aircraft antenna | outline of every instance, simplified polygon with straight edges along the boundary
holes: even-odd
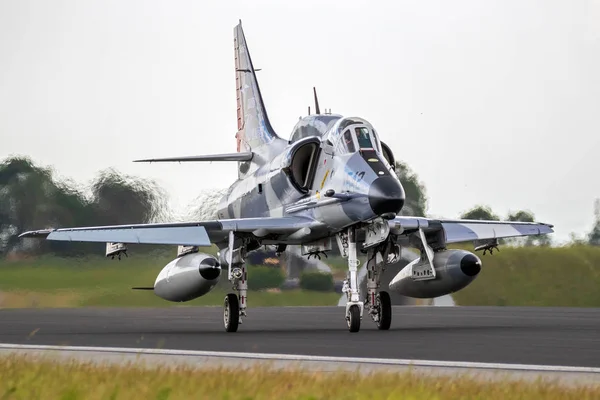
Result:
[[[317,88],[313,87],[314,98],[315,104],[315,110],[316,114],[320,114],[320,109],[318,101],[317,92],[316,94],[316,89]]]
[[[311,115],[310,106],[308,106],[308,115],[310,116]]]

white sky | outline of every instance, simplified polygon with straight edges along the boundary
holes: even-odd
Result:
[[[235,164],[132,164],[135,158],[235,152],[236,121],[232,29],[241,17],[255,66],[264,70],[258,76],[271,121],[280,136],[287,138],[297,120],[312,102],[312,85],[317,86],[322,107],[337,113],[364,117],[374,124],[383,140],[418,173],[427,188],[431,215],[453,217],[481,202],[503,216],[510,210],[531,209],[539,220],[555,224],[558,240],[566,240],[570,232],[587,233],[592,226],[594,198],[600,197],[600,17],[600,0],[428,1],[205,1],[51,1],[0,0],[0,158],[25,154],[41,165],[52,165],[60,175],[86,184],[101,170],[115,166],[119,171],[156,180],[168,190],[175,206],[184,207],[204,189],[225,187],[236,178]]]

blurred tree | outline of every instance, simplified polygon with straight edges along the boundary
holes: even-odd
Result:
[[[583,246],[588,244],[588,241],[584,238],[583,238],[574,232],[569,233],[569,240],[568,245],[573,246]]]
[[[498,221],[499,217],[495,214],[494,214],[489,206],[478,205],[467,211],[462,213],[460,217],[461,219],[482,220],[489,220]]]
[[[600,199],[596,199],[595,202],[594,207],[595,221],[594,226],[588,236],[588,244],[596,246],[600,246]]]
[[[52,179],[52,170],[35,167],[28,158],[17,157],[5,160],[0,166],[0,208],[2,212],[0,216],[0,250],[4,253],[22,244],[17,235],[26,230],[49,226],[58,222],[60,215],[55,213],[57,208],[54,202],[54,198],[60,190]]]
[[[163,190],[153,181],[120,174],[111,168],[101,172],[92,185],[92,194],[91,205],[93,209],[93,225],[114,225],[144,223],[166,220],[168,214],[167,197]],[[169,246],[155,246],[133,245],[128,246],[134,252],[166,251]],[[98,248],[98,252],[103,251]]]
[[[35,166],[30,159],[21,157],[5,159],[0,165],[0,253],[5,254],[13,250],[32,252],[50,251],[64,255],[74,255],[91,251],[103,251],[103,244],[52,242],[19,239],[18,235],[26,230],[104,224],[144,223],[160,217],[166,210],[166,195],[152,182],[122,176],[112,170],[102,173],[92,186],[92,199],[87,198],[76,186],[73,182],[59,182],[54,178],[52,170]]]
[[[396,174],[400,180],[405,191],[406,199],[404,207],[401,211],[401,215],[416,216],[424,217],[426,215],[427,207],[426,187],[420,182],[416,173],[414,173],[408,165],[400,161],[396,161],[395,166],[395,170]]]
[[[534,214],[529,211],[520,210],[520,211],[509,213],[509,214],[507,218],[508,221],[529,222],[535,222],[534,215]]]
[[[95,224],[111,225],[118,224],[145,223],[161,218],[163,214],[167,212],[166,195],[154,182],[120,174],[112,169],[100,172],[100,176],[92,183],[92,205],[94,212]]]

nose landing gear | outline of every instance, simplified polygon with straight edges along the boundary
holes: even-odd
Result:
[[[347,241],[345,237],[340,240],[347,245],[348,267],[348,279],[344,282],[344,286],[342,290],[347,295],[346,314],[346,319],[348,326],[350,332],[359,332],[364,307],[364,303],[360,299],[357,275],[357,269],[359,262],[357,255],[356,233],[354,227],[349,227],[347,233]]]
[[[389,257],[388,251],[380,251],[383,246],[372,246],[367,252],[367,295],[364,303],[359,300],[359,289],[357,279],[357,269],[359,262],[357,258],[357,248],[354,228],[349,228],[346,234],[342,233],[338,238],[341,254],[348,257],[348,279],[344,281],[342,292],[347,295],[346,312],[346,321],[350,332],[358,332],[365,308],[379,330],[389,330],[391,325],[392,317],[391,299],[389,293],[384,291],[379,291],[381,277],[385,265],[384,256]]]

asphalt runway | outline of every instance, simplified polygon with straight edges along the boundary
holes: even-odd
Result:
[[[0,343],[43,345],[150,348],[331,356],[433,360],[590,367],[600,367],[600,309],[483,307],[394,307],[391,331],[379,331],[368,317],[364,318],[359,333],[348,333],[341,307],[297,307],[249,308],[249,315],[237,333],[229,334],[223,331],[221,307],[176,307],[165,308],[0,309]]]

